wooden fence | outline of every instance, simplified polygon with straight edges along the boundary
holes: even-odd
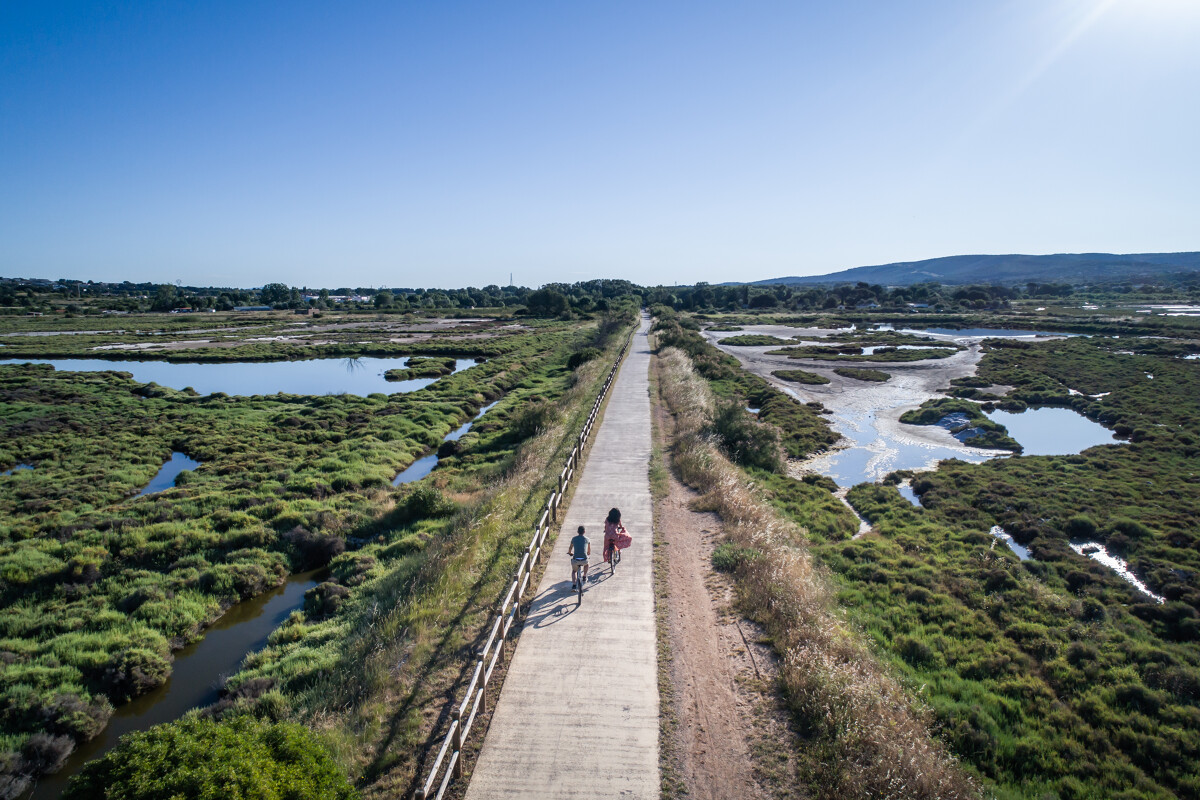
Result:
[[[531,538],[508,590],[496,613],[489,635],[477,659],[473,674],[461,701],[451,712],[452,722],[423,784],[414,792],[414,800],[442,799],[452,781],[463,776],[463,760],[462,749],[472,731],[478,715],[485,711],[485,692],[505,651],[505,644],[513,625],[522,613],[522,599],[531,586],[534,568],[540,561],[547,537],[558,520],[558,513],[564,497],[577,472],[584,447],[592,433],[604,401],[612,385],[629,345],[628,341],[621,348],[558,478],[556,491],[552,491],[541,511]]]

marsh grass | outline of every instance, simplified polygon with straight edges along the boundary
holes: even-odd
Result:
[[[332,616],[319,619],[296,615],[273,636],[269,648],[247,660],[244,670],[229,681],[230,712],[278,716],[320,729],[368,797],[392,797],[411,792],[424,760],[449,721],[450,699],[457,697],[472,665],[472,653],[486,635],[491,612],[507,588],[542,505],[571,446],[619,344],[611,344],[603,356],[566,371],[565,356],[554,378],[558,387],[541,386],[556,412],[540,416],[536,425],[520,425],[527,438],[513,445],[512,424],[498,429],[481,424],[483,440],[475,440],[476,429],[463,439],[464,451],[430,479],[449,497],[464,497],[448,519],[427,519],[375,531],[376,539],[357,552],[375,560]],[[502,461],[469,460],[491,446],[509,453]],[[272,688],[256,697],[238,690],[249,685]],[[474,486],[469,493],[455,492],[455,486]]]
[[[704,494],[704,505],[722,516],[730,565],[735,573],[739,606],[746,615],[764,627],[781,659],[781,689],[803,735],[798,745],[801,780],[816,797],[958,798],[978,796],[978,788],[960,769],[938,741],[931,737],[925,710],[915,705],[840,616],[828,578],[814,563],[807,546],[808,532],[784,517],[762,498],[753,483],[727,459],[706,432],[717,408],[711,392],[681,351],[668,348],[657,355],[662,395],[676,422],[673,462],[682,480]]]
[[[360,708],[406,664],[434,664],[431,675],[463,651],[474,628],[453,625],[498,585],[536,506],[544,500],[540,467],[555,457],[604,367],[602,358],[569,372],[568,355],[596,340],[596,325],[554,323],[513,337],[487,362],[404,395],[226,397],[138,385],[120,373],[69,373],[38,366],[0,367],[0,461],[37,464],[0,482],[0,746],[14,755],[3,762],[13,773],[29,777],[45,762],[20,756],[24,744],[48,731],[64,736],[67,748],[102,729],[115,702],[143,693],[170,676],[170,650],[193,640],[231,604],[281,583],[289,571],[332,561],[336,581],[351,593],[326,592],[313,603],[321,622],[289,621],[269,654],[251,658],[246,669],[265,680],[231,682],[229,708],[253,708],[274,719],[294,715],[331,730],[355,776],[387,774],[394,740],[405,742],[403,762],[413,764],[421,716],[433,703],[420,672],[404,673],[416,688],[393,696],[397,723],[379,722],[384,707]],[[476,423],[457,451],[421,484],[393,490],[389,479],[493,399],[503,402]],[[133,498],[174,448],[204,462],[180,486],[151,497]],[[548,407],[556,410],[526,428],[514,424],[521,408]],[[379,744],[380,758],[363,764],[364,743]],[[410,653],[378,645],[402,637]],[[359,721],[338,727],[351,708]]]

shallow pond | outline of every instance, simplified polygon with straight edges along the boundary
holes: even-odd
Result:
[[[436,451],[415,461],[393,479],[392,486],[398,486],[417,481],[431,473],[439,461],[439,457]],[[481,417],[495,406],[500,401],[494,401],[481,409],[474,418],[445,436],[443,441],[456,441],[462,438]]]
[[[146,487],[136,496],[140,497],[155,494],[174,487],[176,480],[180,473],[198,468],[202,463],[192,459],[182,452],[173,451],[169,460],[161,467],[159,471]]]
[[[1005,426],[1010,436],[1023,446],[1023,455],[1073,455],[1093,446],[1121,442],[1111,431],[1070,409],[1058,408],[1040,408],[1014,413],[997,410],[986,414],[990,419]]]
[[[1112,570],[1120,577],[1132,585],[1141,593],[1153,599],[1160,604],[1165,603],[1165,598],[1155,594],[1140,580],[1133,573],[1129,566],[1124,560],[1109,553],[1104,545],[1093,542],[1080,542],[1076,543],[1069,543],[1070,548],[1079,554],[1092,559],[1104,565]]]
[[[1018,543],[1014,540],[1012,536],[1005,531],[999,526],[993,526],[988,532],[997,539],[1004,541],[1007,545],[1018,557],[1022,561],[1030,560],[1031,556],[1029,549]]]
[[[140,383],[153,383],[179,390],[189,387],[204,395],[219,392],[237,396],[268,395],[279,393],[303,395],[347,394],[366,396],[373,393],[393,394],[411,392],[434,383],[439,378],[423,378],[401,381],[387,381],[383,376],[388,370],[405,368],[408,357],[390,358],[363,357],[359,358],[331,358],[273,362],[177,363],[158,361],[117,361],[97,359],[16,359],[0,360],[0,366],[26,363],[47,364],[64,371],[105,371],[128,372]],[[476,359],[456,359],[455,373],[473,366]]]
[[[876,413],[872,411],[864,413],[837,412],[830,420],[833,429],[851,442],[849,447],[811,459],[809,467],[833,479],[840,487],[847,488],[863,482],[877,482],[894,470],[925,470],[938,460],[955,458],[973,463],[980,463],[994,456],[994,451],[972,450],[938,445],[886,435],[879,430]]]
[[[906,483],[902,483],[896,487],[901,496],[905,498],[909,503],[915,507],[923,507],[919,497],[913,490],[910,484]]]
[[[69,778],[80,770],[87,762],[103,755],[115,746],[121,735],[148,729],[154,725],[177,719],[189,710],[210,705],[218,699],[220,681],[235,671],[247,654],[263,648],[271,632],[293,612],[302,606],[304,592],[316,585],[316,571],[292,575],[283,586],[233,606],[206,632],[202,640],[176,652],[172,675],[164,685],[123,705],[117,706],[108,725],[100,735],[79,747],[68,759],[60,771],[42,779],[28,797],[32,800],[53,800],[63,792]]]
[[[5,477],[13,475],[15,472],[24,471],[30,471],[34,469],[32,465],[24,463],[19,463],[10,469],[0,472],[0,477]]]

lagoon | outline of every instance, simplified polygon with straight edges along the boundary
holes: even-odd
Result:
[[[388,370],[405,368],[408,357],[390,358],[362,357],[358,358],[327,358],[296,361],[201,363],[179,363],[160,361],[118,361],[98,359],[16,359],[0,360],[0,366],[22,364],[48,364],[61,371],[102,371],[129,372],[138,383],[152,383],[178,390],[190,387],[203,395],[219,392],[237,396],[268,395],[279,393],[302,395],[346,394],[365,396],[374,393],[390,394],[411,392],[431,385],[439,378],[423,378],[401,381],[387,381],[383,376]],[[477,362],[473,359],[456,359],[455,373],[465,370]]]
[[[1005,426],[1010,436],[1023,446],[1023,455],[1073,455],[1095,445],[1120,443],[1119,439],[1109,430],[1072,410],[1063,408],[1039,408],[1017,413],[1001,411],[985,412],[990,419]]]

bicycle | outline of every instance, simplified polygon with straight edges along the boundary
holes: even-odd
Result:
[[[573,583],[577,590],[577,605],[581,605],[585,579],[582,567],[587,564],[587,559],[576,559],[572,558],[573,570]]]
[[[615,568],[621,558],[621,550],[614,542],[611,546],[611,551],[609,555],[610,570],[612,574],[615,574]]]

